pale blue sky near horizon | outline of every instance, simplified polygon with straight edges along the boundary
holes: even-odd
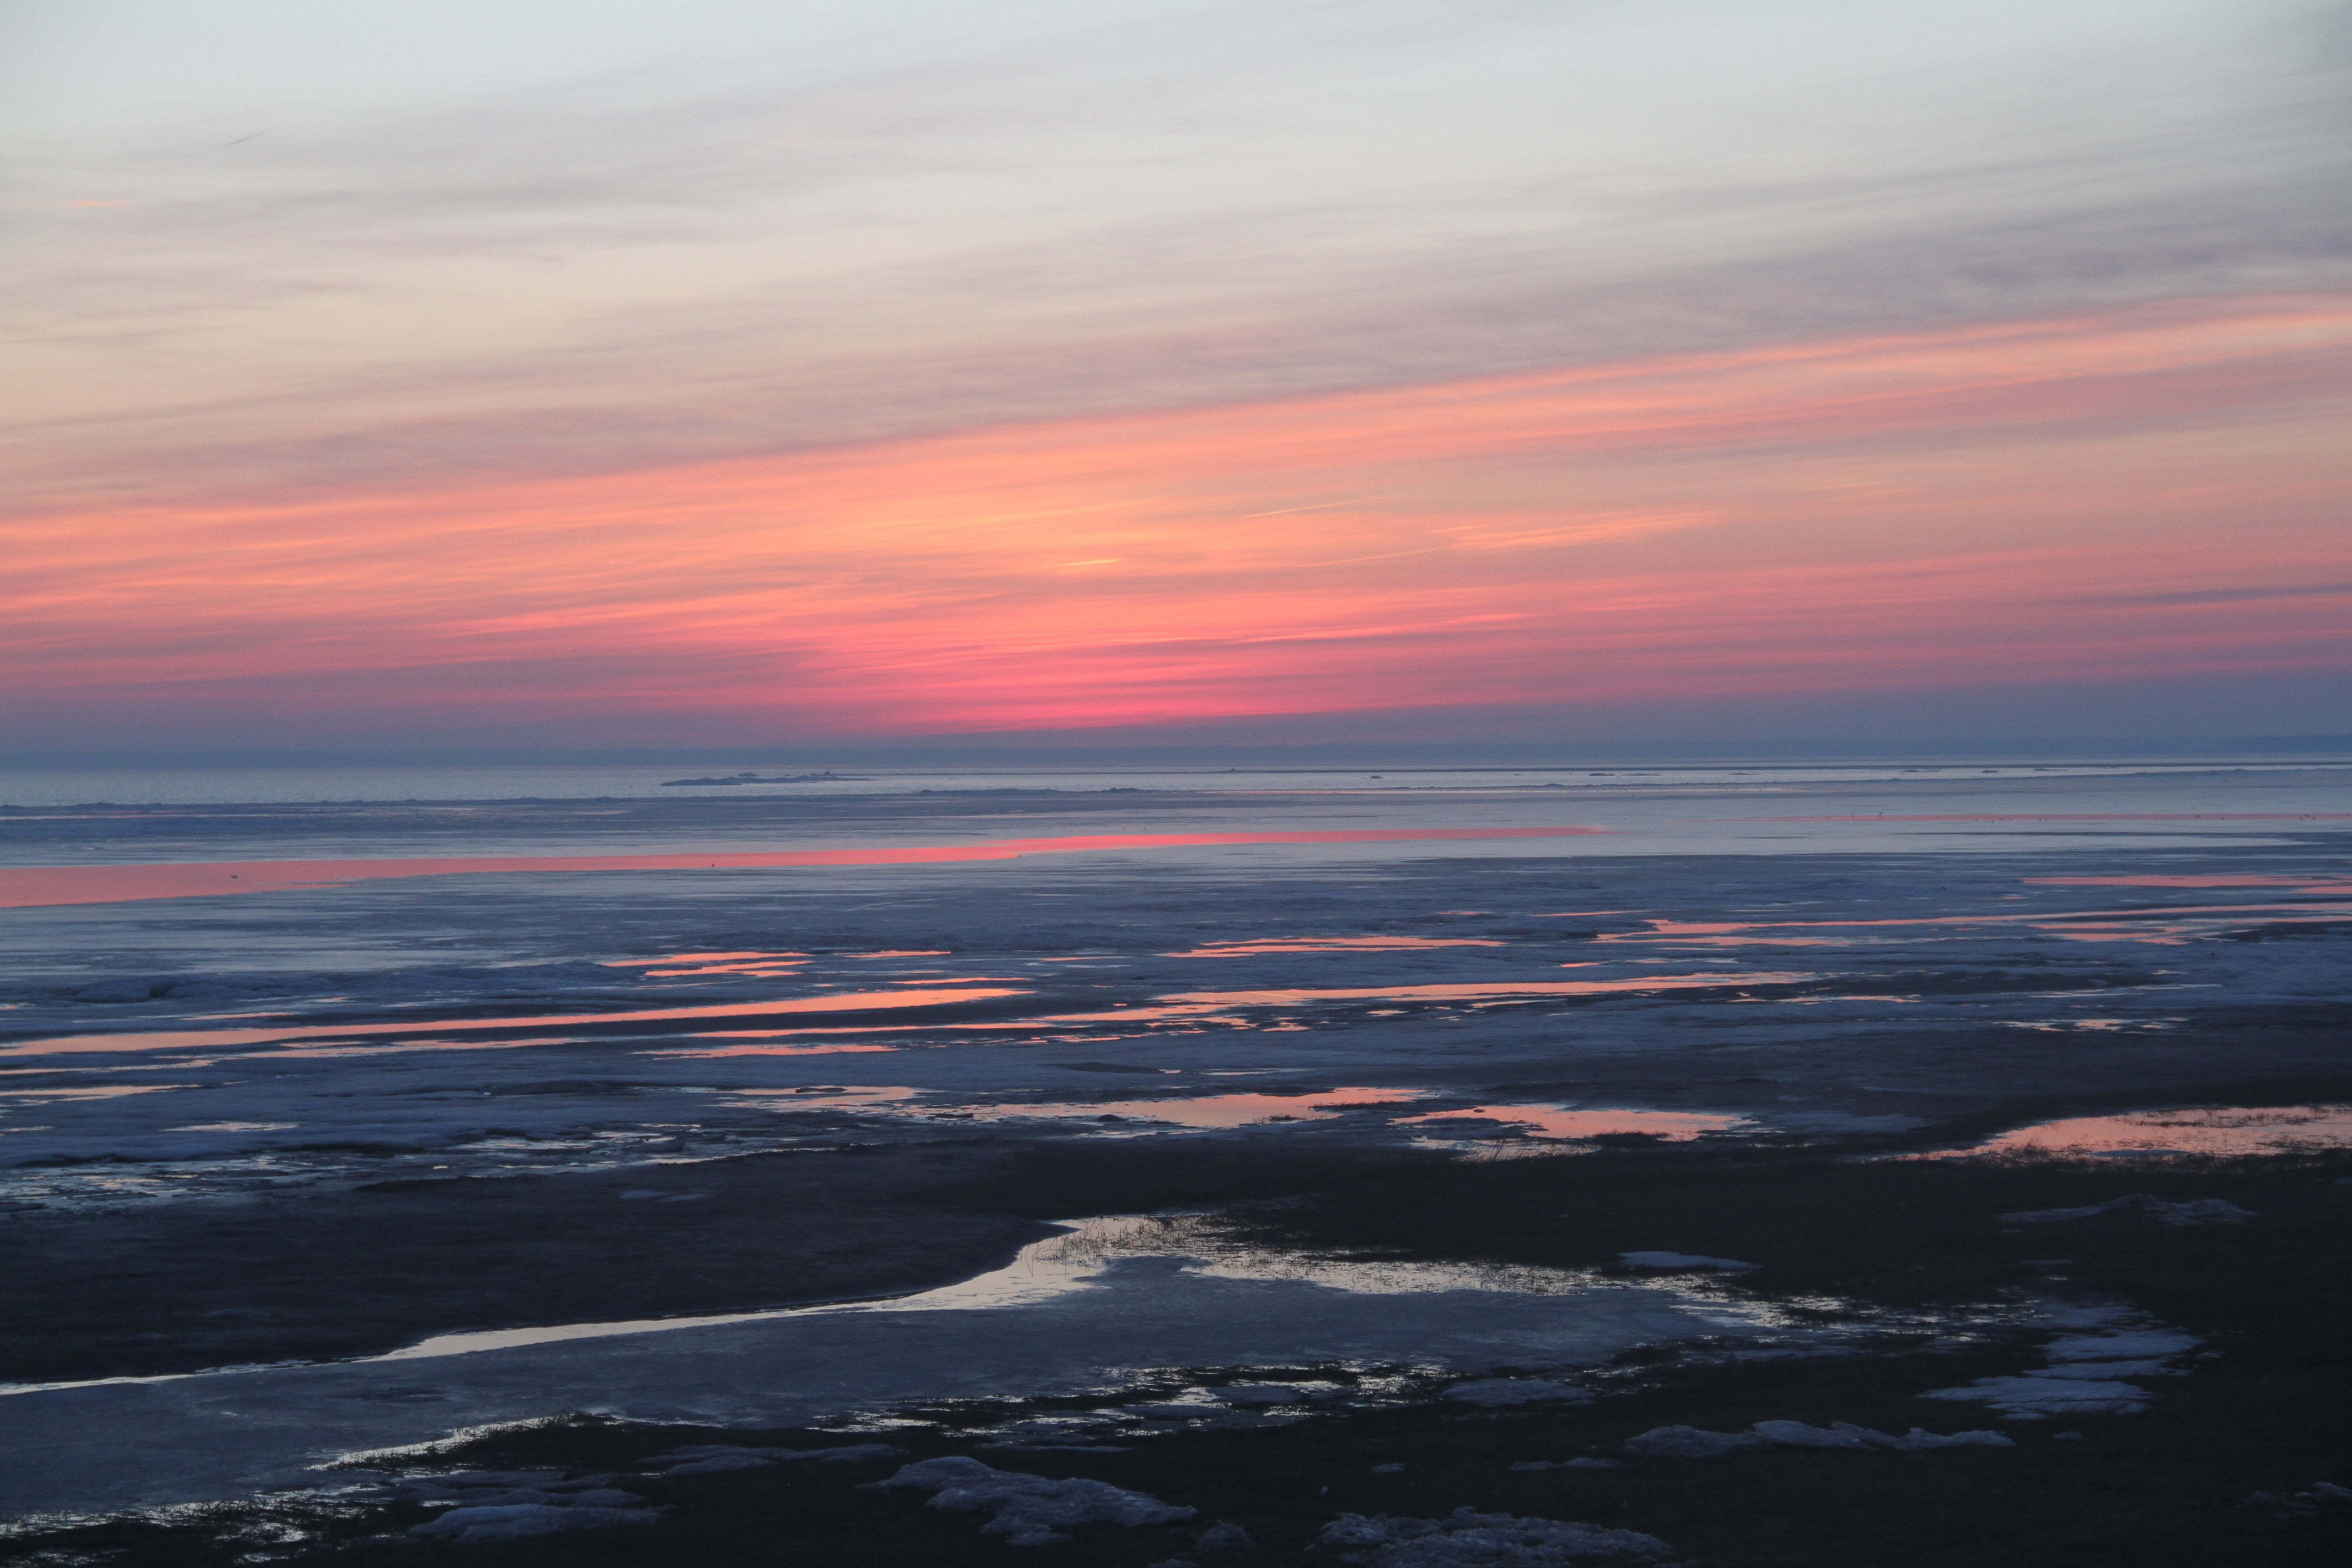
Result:
[[[13,237],[0,258],[16,372],[0,389],[0,450],[24,515],[120,521],[121,562],[143,561],[140,518],[261,515],[369,497],[626,477],[1058,422],[1160,416],[1885,334],[1968,334],[2126,311],[2342,298],[2352,273],[2352,5],[2312,0],[0,0],[0,119]],[[2016,585],[2053,648],[2043,673],[1946,667],[1916,688],[1741,690],[1697,677],[1672,704],[1578,689],[1570,650],[1552,691],[1483,703],[1471,655],[1454,701],[1402,697],[1422,656],[1277,714],[1204,697],[1141,731],[1245,745],[1271,733],[1350,742],[1402,722],[1423,739],[1515,742],[1567,727],[1598,737],[2334,733],[2352,726],[2352,668],[2317,647],[2352,573],[2315,570],[2326,541],[2307,499],[2240,520],[2223,479],[2202,543],[2157,542]],[[0,717],[48,749],[296,742],[335,728],[331,743],[593,745],[600,695],[539,729],[541,669],[591,670],[576,645],[425,655],[422,634],[314,656],[304,632],[209,601],[125,611],[119,634],[77,631],[120,604],[110,542],[89,561],[29,571],[26,601],[64,606],[8,657],[57,661],[53,687]],[[2095,445],[2128,426],[2246,443],[2242,476],[2326,476],[2303,447],[2340,385],[2287,408],[2090,415],[2066,437]],[[773,639],[712,655],[710,680],[866,667],[853,637],[803,643],[785,609]],[[735,719],[648,697],[628,742],[709,744]],[[1927,558],[1933,508],[1853,537],[1853,560]],[[2161,626],[2221,627],[2226,604],[2258,599],[2232,651],[2172,656]],[[516,602],[480,624],[593,625],[598,613]],[[1694,580],[1732,556],[1727,526],[1663,563]],[[1706,636],[1627,619],[1624,644],[1681,656]],[[1951,647],[1956,661],[2009,637],[1995,602]],[[1812,525],[1763,513],[1738,539],[1757,555]],[[1981,535],[2018,531],[2018,506],[1985,479]],[[2066,628],[2131,605],[2144,616],[2094,647]],[[672,657],[666,644],[590,649],[623,672]],[[1566,605],[1604,574],[1597,554],[1557,569]],[[161,545],[140,585],[166,602],[183,567]],[[1058,729],[1019,715],[971,722],[1057,744]],[[367,540],[333,572],[366,604]],[[1692,455],[1688,473],[1732,464],[1737,444]],[[299,527],[269,564],[299,577]],[[1263,647],[1322,632],[1248,627]],[[477,710],[475,687],[521,683]],[[1327,592],[1301,569],[1293,604]],[[1646,652],[1609,678],[1632,690]]]

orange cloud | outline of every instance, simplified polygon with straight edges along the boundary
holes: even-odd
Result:
[[[2301,298],[2193,301],[2088,317],[1809,342],[1161,415],[1044,423],[757,460],[431,493],[52,514],[18,525],[5,652],[19,675],[50,694],[171,690],[228,705],[247,688],[299,710],[562,714],[625,727],[628,714],[710,714],[716,740],[748,723],[794,735],[1047,728],[1471,703],[1547,703],[2341,664],[2340,600],[2150,603],[2165,592],[2341,577],[2342,401],[2352,364],[2352,300]]]

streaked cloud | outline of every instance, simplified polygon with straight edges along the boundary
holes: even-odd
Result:
[[[715,728],[804,735],[1087,728],[1250,714],[1645,700],[2024,679],[2055,667],[2080,679],[2226,668],[2320,668],[2341,657],[2340,628],[2327,613],[2215,616],[2198,596],[2217,561],[2287,578],[2340,561],[2341,374],[2352,364],[2352,302],[2295,298],[2165,305],[2075,319],[1834,340],[1156,415],[1021,423],[942,437],[562,481],[59,515],[23,531],[6,657],[79,704],[120,699],[255,706],[326,720],[356,689],[377,708],[626,727],[629,714],[705,714]],[[2246,508],[2268,520],[2257,540],[2227,521]],[[2053,616],[2050,594],[2072,585],[2082,608]]]
[[[1543,3],[809,3],[406,7],[227,0],[195,16],[155,0],[33,0],[12,19],[55,83],[16,94],[19,320],[9,639],[27,734],[109,707],[258,726],[545,724],[547,734],[957,731],[1584,703],[2341,667],[2314,595],[2213,584],[2336,579],[2352,236],[2341,202],[2347,47],[2340,13],[2275,0]]]

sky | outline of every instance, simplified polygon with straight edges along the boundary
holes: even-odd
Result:
[[[0,0],[7,510],[0,521],[0,728],[18,752],[237,748],[758,746],[884,741],[1560,742],[1748,738],[2284,734],[2352,731],[2352,7],[2264,0]]]

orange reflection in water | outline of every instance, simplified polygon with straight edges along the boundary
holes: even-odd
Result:
[[[1326,831],[1089,836],[1002,841],[972,845],[687,854],[223,862],[142,865],[0,868],[0,908],[53,906],[324,888],[369,879],[466,874],[643,871],[943,863],[1010,859],[1035,854],[1178,847],[1555,838],[1601,834],[1611,830],[1589,826],[1329,830]],[[866,957],[919,955],[870,953]]]
[[[779,1002],[751,1002],[620,1012],[369,1024],[339,1026],[315,1024],[271,1028],[153,1032],[69,1037],[25,1043],[0,1048],[0,1056],[15,1057],[90,1052],[126,1052],[181,1047],[205,1047],[265,1044],[281,1041],[338,1041],[351,1038],[453,1034],[541,1027],[560,1031],[588,1024],[712,1017],[746,1017],[932,1005],[1026,994],[1013,988],[983,987],[954,991],[940,989],[853,993]]]

